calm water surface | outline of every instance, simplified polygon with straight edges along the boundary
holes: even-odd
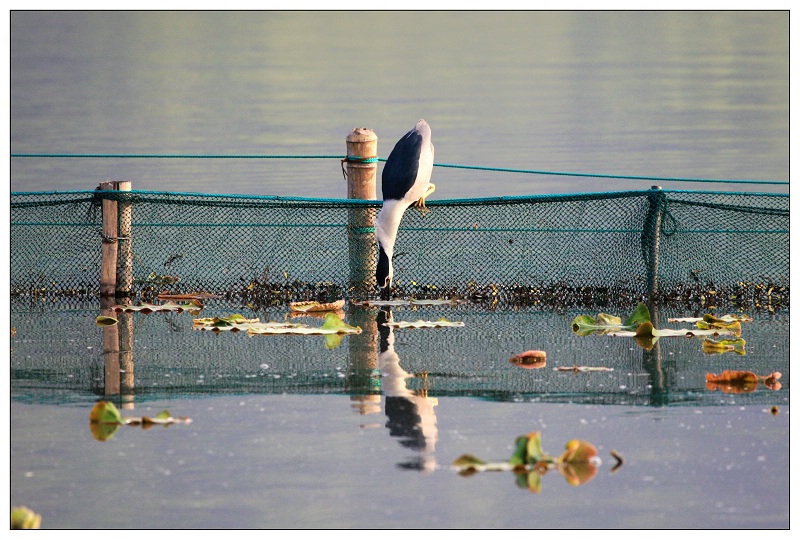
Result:
[[[437,163],[607,174],[788,181],[788,12],[640,13],[523,12],[519,13],[440,12],[316,13],[68,13],[14,12],[11,18],[11,153],[50,153],[344,155],[346,134],[357,125],[373,129],[379,137],[379,155],[386,157],[397,139],[424,116],[433,128]],[[131,180],[135,189],[300,196],[347,197],[338,160],[175,160],[12,159],[12,191],[92,189],[102,180]],[[557,177],[438,168],[434,172],[434,199],[649,188],[653,181]],[[664,187],[786,192],[785,186],[660,182]]]
[[[128,415],[153,414],[163,409],[194,419],[191,425],[149,429],[125,428],[101,444],[89,432],[88,413],[103,385],[102,332],[93,325],[97,310],[13,309],[12,314],[11,499],[41,512],[46,528],[787,528],[789,451],[788,316],[762,320],[757,339],[748,334],[748,357],[705,357],[691,340],[661,349],[665,378],[645,368],[649,357],[633,345],[572,338],[567,315],[506,314],[505,324],[490,325],[488,314],[462,312],[473,331],[397,334],[398,365],[411,374],[436,366],[427,398],[436,400],[435,444],[424,452],[387,415],[387,385],[364,415],[338,381],[348,374],[346,349],[326,350],[319,339],[291,342],[196,335],[185,316],[136,320],[138,395]],[[13,12],[11,16],[11,153],[344,155],[346,134],[357,125],[375,129],[382,157],[421,116],[432,125],[438,163],[608,174],[788,181],[788,13],[576,13],[289,13],[193,13]],[[346,197],[339,160],[58,159],[11,158],[11,191],[92,189],[102,180],[131,180],[135,189],[325,197]],[[556,455],[570,438],[583,438],[598,446],[603,463],[592,482],[573,488],[554,472],[544,477],[541,494],[519,488],[510,472],[461,477],[448,467],[463,452],[493,461],[509,458],[515,436],[541,430],[545,450]],[[438,168],[433,171],[437,199],[649,188],[653,181],[576,178]],[[712,394],[704,390],[704,372],[753,367],[784,370],[785,389],[744,395]],[[553,363],[617,366],[605,379],[509,368],[508,354],[542,347]],[[671,188],[788,192],[788,186],[657,182]],[[676,401],[650,399],[659,384],[674,393]],[[626,465],[612,474],[612,448],[625,456]],[[218,392],[197,392],[196,385],[213,378]],[[285,382],[294,373],[300,383],[268,386],[266,380]]]

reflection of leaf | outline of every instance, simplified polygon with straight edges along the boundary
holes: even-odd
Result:
[[[113,436],[122,424],[104,423],[90,423],[90,430],[95,440],[101,441],[106,441],[113,437]]]
[[[598,468],[596,464],[592,462],[581,462],[577,463],[569,463],[563,464],[558,468],[568,483],[573,486],[578,486],[587,483],[597,474]]]
[[[745,355],[745,340],[741,338],[733,339],[727,339],[715,340],[711,338],[706,338],[703,342],[703,352],[707,354],[721,354],[727,352],[732,351],[740,355]]]
[[[427,321],[419,320],[411,322],[410,321],[390,322],[383,323],[385,326],[399,328],[426,328],[449,327],[464,327],[464,322],[450,322],[445,318],[441,318],[436,321]]]
[[[118,323],[117,319],[112,317],[100,315],[96,317],[96,326],[110,326],[114,325]]]

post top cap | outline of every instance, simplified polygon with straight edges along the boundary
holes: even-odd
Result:
[[[353,129],[347,137],[346,142],[364,142],[377,140],[377,136],[374,131],[368,128],[358,127]]]

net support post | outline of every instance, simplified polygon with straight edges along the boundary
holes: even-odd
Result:
[[[375,207],[352,207],[348,211],[349,288],[354,294],[362,294],[375,288],[376,257],[374,251],[374,225]],[[343,164],[346,168],[347,190],[348,199],[369,200],[376,200],[377,154],[377,135],[369,128],[354,128],[348,135],[346,139],[347,154]]]
[[[118,203],[118,246],[117,275],[115,291],[115,297],[128,297],[132,294],[133,280],[132,220],[132,202],[127,198],[121,198]],[[130,181],[120,181],[116,182],[118,191],[131,191],[132,185]]]
[[[648,296],[652,303],[659,291],[659,257],[661,222],[663,217],[664,195],[661,186],[652,186],[648,196],[648,209],[644,220],[641,241],[642,253],[645,264]]]
[[[115,297],[117,272],[118,246],[117,239],[119,235],[118,230],[118,202],[114,199],[104,198],[102,200],[102,223],[101,246],[100,293],[101,298]],[[107,181],[100,184],[100,191],[112,191],[116,189],[115,182]]]

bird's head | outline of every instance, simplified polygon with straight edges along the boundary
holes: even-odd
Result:
[[[379,251],[376,275],[378,287],[381,288],[384,296],[388,296],[391,285],[393,274],[392,262],[389,256],[382,246],[380,242],[378,242]]]

